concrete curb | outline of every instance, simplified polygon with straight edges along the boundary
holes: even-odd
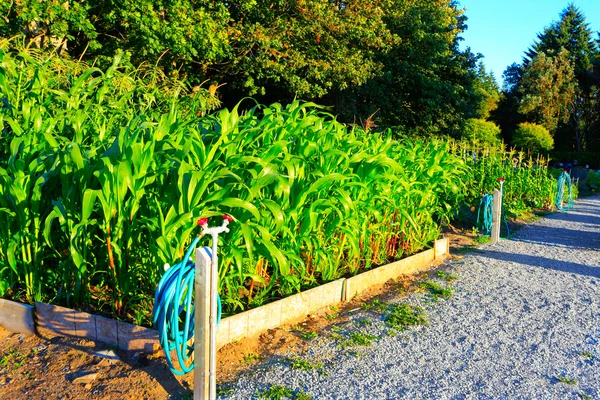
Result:
[[[217,331],[217,348],[246,337],[255,337],[269,329],[300,321],[320,309],[338,304],[343,301],[349,301],[353,296],[366,290],[371,286],[381,284],[405,274],[412,274],[429,269],[434,260],[442,259],[449,251],[449,243],[447,237],[435,241],[433,248],[393,263],[382,266],[347,279],[340,279],[233,316],[222,319]],[[123,350],[152,353],[158,349],[158,331],[58,306],[37,302],[34,307],[38,333],[43,335],[46,330],[66,336],[79,337],[108,344]],[[35,334],[33,312],[34,306],[27,305],[0,299],[0,324],[9,330],[30,334]]]
[[[36,312],[38,333],[42,335],[48,330],[62,335],[83,338],[104,343],[122,350],[135,351],[141,351],[150,353],[154,351],[158,342],[158,332],[153,329],[146,328],[104,317],[86,313],[59,306],[36,302],[35,306]]]
[[[402,275],[407,275],[425,271],[429,269],[434,260],[443,259],[449,252],[449,242],[447,238],[443,238],[435,241],[433,248],[413,255],[404,259],[365,272],[350,278],[346,279],[344,289],[344,301],[349,301],[355,296],[376,285],[381,285],[392,279],[395,279]]]
[[[11,332],[20,333],[26,336],[30,336],[35,334],[34,315],[34,307],[30,305],[16,302],[4,299],[0,299],[0,326]]]

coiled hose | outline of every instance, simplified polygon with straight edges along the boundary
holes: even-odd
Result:
[[[183,375],[193,370],[194,364],[192,357],[194,348],[194,288],[195,264],[190,257],[200,239],[198,236],[191,244],[181,262],[175,264],[168,269],[160,280],[156,291],[153,312],[153,323],[158,331],[160,343],[165,352],[168,364],[172,372],[177,375]],[[217,325],[221,320],[221,301],[217,293]],[[170,354],[175,350],[179,368],[175,367]],[[211,256],[211,250],[205,246],[204,250]]]
[[[574,209],[574,202],[572,194],[572,188],[571,177],[565,169],[558,178],[557,183],[557,194],[555,198],[555,205],[559,211],[566,211]],[[564,205],[565,186],[569,187],[567,195],[566,205]]]
[[[483,196],[478,209],[477,220],[477,226],[483,235],[491,235],[493,222],[493,194],[487,194]],[[510,238],[510,233],[509,228],[507,223],[503,206],[502,205],[501,215],[506,228],[507,234],[507,238]]]

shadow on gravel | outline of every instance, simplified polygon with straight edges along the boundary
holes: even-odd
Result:
[[[569,222],[582,223],[593,225],[600,225],[600,219],[599,215],[586,213],[587,214],[577,214],[566,212],[568,213],[561,213],[557,212],[546,216],[545,218],[553,220],[561,220]]]
[[[522,254],[516,254],[490,250],[479,250],[474,253],[480,256],[501,261],[510,262],[559,271],[588,276],[596,278],[600,278],[600,266],[592,266],[557,260],[547,258],[538,256],[534,256]]]
[[[563,228],[536,226],[532,227],[534,233],[529,233],[527,238],[520,238],[517,236],[514,240],[518,242],[537,244],[551,246],[567,247],[571,249],[590,250],[600,250],[600,231],[586,231]]]

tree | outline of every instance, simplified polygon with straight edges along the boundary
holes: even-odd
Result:
[[[476,92],[481,98],[480,102],[477,108],[478,117],[485,120],[489,118],[492,112],[498,108],[499,103],[501,96],[500,89],[493,73],[487,73],[483,61],[480,61],[478,65],[476,79],[474,83],[474,87]]]
[[[539,54],[543,53],[551,57],[557,57],[563,49],[567,50],[568,57],[574,68],[575,83],[574,87],[575,91],[573,100],[570,104],[570,112],[569,119],[563,122],[569,125],[557,130],[557,143],[564,149],[569,149],[573,147],[578,151],[583,150],[594,136],[593,127],[600,116],[594,111],[598,98],[595,94],[598,86],[594,80],[592,67],[599,54],[597,42],[593,40],[591,31],[583,13],[571,2],[561,13],[559,20],[554,22],[537,36],[537,40],[527,52],[524,58],[524,67],[527,68]]]
[[[475,145],[486,144],[494,146],[497,146],[501,144],[500,128],[495,123],[479,119],[470,119],[466,121],[465,128],[463,135],[463,138]]]
[[[529,64],[538,54],[543,53],[550,56],[558,56],[562,49],[567,49],[569,58],[573,63],[578,82],[588,75],[593,61],[598,55],[598,48],[596,43],[592,38],[592,33],[582,11],[571,2],[560,14],[559,20],[554,22],[541,33],[537,34],[537,40],[526,53],[524,60],[524,65],[526,69]]]
[[[515,132],[512,143],[515,146],[524,150],[529,150],[536,153],[553,150],[554,140],[548,130],[543,126],[530,123],[521,123]]]
[[[356,115],[363,119],[379,109],[378,118],[382,126],[395,127],[400,131],[406,131],[424,135],[448,134],[457,137],[461,135],[466,119],[478,116],[477,110],[482,100],[482,94],[477,92],[474,86],[477,75],[477,62],[480,57],[467,49],[463,51],[459,47],[460,35],[466,28],[466,18],[454,2],[447,0],[438,1],[418,0],[411,2],[391,0],[386,8],[387,12],[384,19],[395,40],[391,48],[378,52],[376,59],[382,67],[377,74],[364,85],[353,88],[341,94],[344,118],[349,121]]]
[[[135,66],[145,63],[160,67],[166,74],[186,81],[194,87],[205,81],[212,89],[221,88],[219,94],[227,107],[236,104],[241,97],[252,95],[262,102],[285,102],[297,97],[326,104],[345,122],[364,120],[375,112],[381,127],[397,127],[419,133],[460,135],[466,119],[486,114],[495,105],[487,77],[482,74],[480,87],[476,87],[479,55],[459,48],[460,35],[466,28],[466,19],[454,0],[354,0],[348,1],[288,0],[100,0],[20,0],[0,3],[0,30],[1,39],[19,35],[27,41],[42,37],[50,40],[36,40],[35,44],[52,50],[57,42],[74,58],[81,58],[101,66],[120,50],[126,53],[125,59]]]
[[[497,109],[492,111],[490,119],[500,127],[503,138],[506,143],[512,142],[512,136],[519,122],[521,122],[522,117],[518,112],[520,102],[522,97],[519,91],[519,87],[522,77],[523,69],[520,64],[514,63],[505,69],[503,76],[503,85]]]
[[[557,129],[559,122],[567,122],[570,117],[570,108],[575,100],[574,68],[565,49],[563,49],[557,56],[549,56],[544,53],[539,53],[529,64],[522,77],[520,87],[523,96],[520,102],[518,111],[525,116],[528,121],[537,123],[544,126],[551,134]]]

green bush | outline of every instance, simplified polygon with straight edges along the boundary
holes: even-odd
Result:
[[[520,124],[514,133],[512,144],[515,146],[524,150],[529,150],[535,153],[539,153],[543,151],[550,151],[554,146],[554,140],[548,130],[544,127],[537,124],[524,122]]]
[[[487,145],[496,146],[501,144],[500,128],[492,122],[486,121],[482,119],[468,119],[465,125],[465,130],[463,136],[465,140],[474,145],[487,144]]]

